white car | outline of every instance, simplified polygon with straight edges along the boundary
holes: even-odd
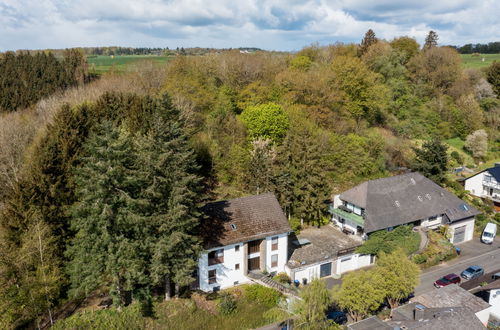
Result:
[[[481,239],[482,242],[488,244],[492,244],[496,235],[497,231],[497,225],[493,223],[487,223],[487,224],[482,234]]]

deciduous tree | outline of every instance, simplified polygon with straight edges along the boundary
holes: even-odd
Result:
[[[385,293],[380,284],[383,280],[378,273],[371,270],[368,271],[362,270],[349,273],[345,275],[340,288],[334,286],[333,293],[334,300],[341,309],[346,309],[354,321],[359,321],[377,310],[385,299]]]
[[[294,325],[299,329],[340,329],[340,327],[335,327],[335,324],[331,321],[327,320],[326,313],[332,302],[332,296],[326,287],[325,283],[319,279],[315,279],[301,291],[300,299],[295,307],[295,313],[297,317]]]
[[[467,136],[464,147],[471,152],[475,159],[480,159],[485,157],[487,153],[488,149],[488,135],[485,130],[481,129],[473,132],[473,133]]]
[[[402,249],[398,249],[389,254],[382,252],[377,260],[377,264],[375,271],[379,274],[382,281],[380,284],[385,293],[385,297],[391,308],[392,309],[398,307],[401,301],[402,300],[407,298],[415,289],[419,282],[420,268],[408,258],[406,253]]]

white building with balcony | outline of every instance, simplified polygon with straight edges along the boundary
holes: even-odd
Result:
[[[367,181],[356,186],[334,197],[333,206],[328,210],[332,215],[332,223],[339,227],[344,233],[360,236],[365,239],[370,233],[381,230],[389,230],[400,225],[412,225],[435,229],[443,225],[448,225],[452,243],[464,242],[472,239],[474,230],[475,215],[480,214],[477,210],[424,176],[419,173],[409,173],[407,174]]]
[[[276,273],[285,271],[285,266],[288,260],[288,236],[291,231],[289,224],[274,194],[264,194],[211,203],[207,204],[202,210],[206,217],[202,224],[202,234],[205,250],[198,259],[197,286],[204,291],[215,291],[250,281],[246,274],[250,272],[259,272]]]
[[[464,185],[464,189],[468,191],[473,195],[482,198],[487,198],[492,200],[495,206],[496,211],[499,212],[500,210],[500,163],[496,163],[494,167],[486,169],[471,176],[463,180]]]

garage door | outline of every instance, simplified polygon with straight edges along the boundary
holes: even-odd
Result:
[[[339,273],[341,274],[348,271],[355,269],[354,265],[354,261],[352,257],[343,257],[345,258],[341,258],[340,262]]]
[[[453,243],[458,243],[463,242],[465,238],[466,226],[463,226],[455,228],[454,232]]]
[[[320,277],[330,276],[331,274],[332,268],[332,264],[330,263],[325,263],[327,264],[322,264],[320,267]]]

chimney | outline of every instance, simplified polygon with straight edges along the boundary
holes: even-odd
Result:
[[[425,306],[424,306],[420,304],[416,304],[415,306],[414,315],[414,320],[416,321],[423,320],[424,318],[424,314]]]

